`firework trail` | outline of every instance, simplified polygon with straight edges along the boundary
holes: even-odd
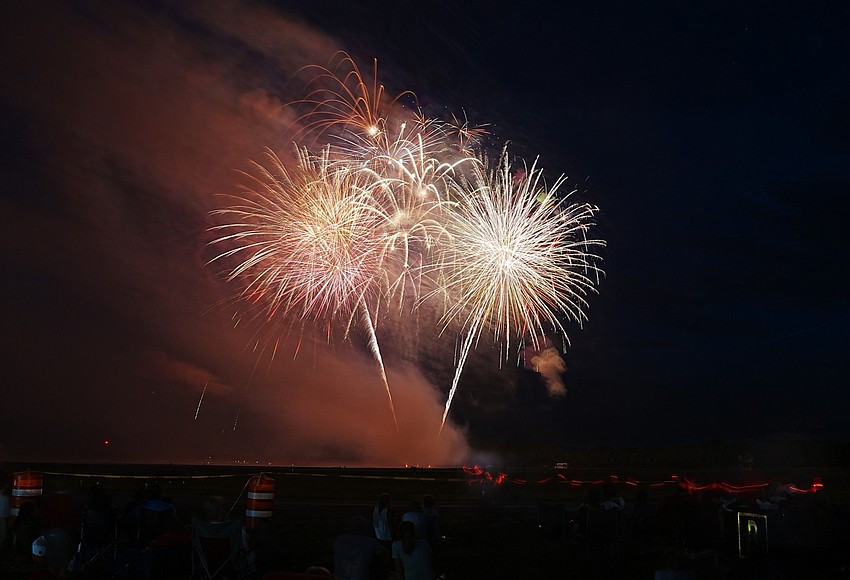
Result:
[[[378,364],[382,380],[385,387],[396,430],[399,431],[399,427],[391,392],[384,367],[383,360],[371,318],[369,312],[368,307],[362,300],[360,304],[362,311],[362,316],[364,324],[367,328],[369,333],[369,339],[370,347]]]
[[[204,387],[200,396],[197,408],[194,416],[194,420],[197,420],[204,397],[208,384],[208,380]]]
[[[459,334],[459,353],[440,428],[444,427],[466,360],[486,329],[506,357],[514,340],[530,340],[535,347],[546,332],[559,333],[568,342],[563,321],[585,321],[586,296],[594,291],[602,272],[594,250],[605,243],[588,237],[596,207],[572,202],[559,191],[566,181],[563,176],[548,188],[536,164],[513,175],[506,147],[494,163],[482,152],[481,139],[487,132],[455,117],[446,122],[430,119],[404,105],[403,97],[416,98],[409,90],[390,100],[377,80],[377,63],[369,83],[349,55],[339,52],[331,67],[304,67],[314,75],[306,86],[306,97],[292,104],[302,108],[296,135],[322,147],[318,155],[299,145],[295,166],[289,169],[273,152],[269,152],[266,166],[256,163],[252,183],[229,207],[212,212],[224,220],[213,243],[230,246],[212,260],[237,263],[228,269],[227,279],[243,283],[242,298],[262,311],[267,320],[280,318],[328,324],[328,332],[341,320],[347,339],[359,313],[384,385],[397,429],[398,423],[376,330],[384,307],[392,307],[402,316],[418,312],[427,302],[443,303],[443,314],[438,326],[440,336],[451,328]]]

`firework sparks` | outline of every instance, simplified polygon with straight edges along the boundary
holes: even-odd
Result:
[[[569,204],[557,194],[566,181],[562,176],[548,189],[536,164],[518,178],[512,172],[506,148],[493,168],[486,159],[474,166],[473,179],[457,184],[458,203],[454,206],[448,226],[451,242],[444,245],[439,267],[443,270],[445,291],[452,299],[445,320],[461,319],[465,327],[492,328],[494,340],[506,339],[509,349],[511,336],[528,334],[535,340],[549,329],[567,334],[561,322],[561,313],[580,323],[585,320],[586,295],[593,291],[601,272],[596,264],[597,256],[589,250],[605,243],[587,237],[596,208],[589,204]]]
[[[443,326],[456,321],[461,325],[463,337],[458,364],[443,414],[441,429],[445,422],[469,351],[478,341],[483,331],[489,328],[494,341],[504,347],[504,356],[509,352],[512,337],[529,337],[534,347],[539,348],[538,337],[552,331],[567,337],[561,318],[571,319],[581,324],[585,321],[586,295],[593,290],[601,272],[591,248],[603,245],[603,241],[587,239],[596,208],[588,204],[569,204],[558,196],[558,190],[566,183],[563,175],[548,189],[535,162],[529,170],[516,175],[512,173],[506,148],[493,168],[486,159],[476,165],[471,179],[457,183],[457,202],[448,225],[450,243],[444,245],[438,266],[441,270],[442,292],[447,305]]]
[[[215,212],[231,221],[215,228],[224,233],[214,242],[235,244],[234,248],[221,253],[216,260],[238,255],[242,259],[230,272],[228,278],[246,280],[243,296],[251,303],[263,303],[267,318],[294,316],[300,319],[324,320],[328,322],[342,318],[348,335],[358,308],[363,310],[376,360],[380,366],[394,418],[395,413],[368,307],[380,294],[383,251],[383,241],[378,234],[383,226],[381,214],[375,210],[372,190],[379,183],[373,172],[332,161],[329,147],[317,156],[299,148],[299,162],[293,170],[287,169],[276,155],[269,153],[270,169],[257,165],[259,176],[254,180],[257,185],[238,205]]]
[[[306,67],[318,74],[307,86],[307,97],[295,103],[306,108],[298,134],[324,141],[319,155],[299,146],[296,165],[290,169],[270,151],[267,167],[257,164],[252,186],[232,206],[213,212],[226,222],[215,228],[220,235],[213,243],[231,246],[213,260],[237,260],[226,277],[243,281],[243,299],[261,309],[269,320],[280,318],[327,323],[329,329],[341,320],[346,338],[359,317],[380,372],[397,428],[396,414],[377,337],[381,306],[394,304],[401,316],[412,313],[431,302],[443,304],[443,315],[436,328],[441,336],[450,328],[458,332],[459,352],[440,427],[444,427],[466,360],[486,330],[507,357],[513,341],[530,341],[534,348],[547,332],[558,333],[568,343],[564,321],[585,322],[586,296],[594,290],[602,273],[595,250],[605,243],[588,237],[597,208],[589,204],[568,202],[571,194],[561,194],[566,178],[562,176],[548,188],[536,163],[514,174],[505,148],[494,164],[484,153],[474,153],[486,131],[454,117],[448,123],[430,119],[398,105],[405,92],[390,100],[377,80],[377,63],[369,83],[349,56],[340,52],[334,68]]]
[[[394,149],[394,156],[385,155],[377,160],[382,166],[384,176],[376,207],[385,225],[383,233],[384,251],[385,295],[397,302],[399,311],[403,311],[408,288],[413,292],[414,302],[420,299],[422,277],[430,262],[432,252],[446,237],[445,225],[446,217],[452,204],[446,198],[455,177],[471,160],[467,158],[460,158],[450,162],[443,161],[426,147],[423,137],[419,134],[415,140],[399,140]]]
[[[375,234],[382,225],[379,215],[369,207],[374,197],[370,190],[378,184],[371,172],[357,170],[347,165],[331,163],[329,148],[317,157],[300,148],[297,167],[288,170],[276,155],[268,153],[271,170],[257,164],[259,176],[255,178],[256,187],[240,198],[238,204],[213,212],[231,221],[214,228],[224,233],[214,243],[232,243],[234,247],[217,256],[215,260],[236,256],[244,256],[227,278],[248,281],[242,295],[252,302],[266,304],[268,319],[293,313],[302,319],[332,319],[343,316],[348,328],[359,301],[374,298],[381,256],[381,242]]]
[[[354,159],[369,155],[390,154],[404,129],[405,122],[389,116],[392,111],[400,109],[402,100],[407,96],[415,101],[415,95],[407,90],[391,99],[387,97],[384,86],[378,83],[377,60],[374,60],[371,79],[362,73],[355,61],[345,52],[337,52],[329,68],[313,64],[300,71],[310,75],[306,88],[307,96],[290,104],[304,111],[299,120],[303,124],[298,133],[336,141],[342,152],[349,152]]]

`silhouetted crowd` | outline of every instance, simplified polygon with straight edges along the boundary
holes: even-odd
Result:
[[[116,507],[103,484],[90,485],[82,510],[70,494],[54,493],[20,505],[14,517],[9,517],[10,477],[0,473],[0,516],[6,525],[0,526],[0,572],[34,580],[57,578],[244,578],[252,580],[283,580],[312,576],[332,576],[339,580],[430,580],[453,578],[451,564],[445,553],[444,523],[433,495],[403,502],[401,510],[388,492],[377,497],[370,516],[353,513],[347,527],[328,540],[329,559],[297,571],[289,570],[286,549],[269,518],[259,518],[249,525],[231,515],[222,496],[209,496],[195,513],[185,513],[152,481],[138,489],[130,501]],[[745,559],[755,561],[775,551],[814,542],[825,526],[814,495],[780,481],[764,482],[754,478],[733,488],[712,485],[698,477],[682,478],[669,493],[650,496],[647,488],[633,488],[627,500],[621,485],[613,481],[586,486],[586,499],[577,506],[554,502],[537,504],[540,541],[558,542],[581,563],[588,577],[614,577],[640,559],[658,580],[701,577],[701,569],[719,569]]]

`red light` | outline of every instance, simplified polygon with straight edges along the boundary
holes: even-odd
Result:
[[[104,445],[107,446],[111,443],[110,442],[108,439],[105,439],[103,442]]]

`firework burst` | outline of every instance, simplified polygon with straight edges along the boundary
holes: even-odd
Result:
[[[485,129],[454,117],[446,122],[430,119],[400,103],[409,91],[390,99],[377,81],[377,63],[368,82],[349,55],[340,52],[329,67],[305,67],[315,75],[307,84],[305,98],[292,103],[304,109],[296,134],[321,144],[320,154],[299,145],[296,162],[291,169],[270,151],[266,165],[256,164],[251,186],[228,207],[213,212],[225,222],[217,227],[214,243],[226,248],[214,260],[235,260],[227,279],[243,282],[242,298],[261,309],[269,320],[281,318],[328,324],[328,331],[341,322],[346,338],[355,324],[362,325],[379,368],[395,421],[395,410],[377,337],[381,309],[392,307],[403,317],[433,303],[441,305],[443,314],[436,328],[439,335],[458,332],[459,353],[440,428],[444,426],[467,358],[486,331],[508,357],[513,340],[534,345],[548,332],[560,334],[567,345],[566,320],[584,324],[587,294],[593,293],[602,273],[597,251],[605,242],[588,237],[597,207],[570,201],[571,193],[561,193],[567,178],[561,177],[548,187],[537,164],[514,174],[506,147],[494,161],[481,151]]]
[[[289,170],[273,152],[268,154],[269,168],[256,164],[257,176],[252,177],[257,187],[247,190],[236,205],[213,212],[229,221],[215,228],[222,233],[213,243],[229,243],[235,246],[219,255],[216,259],[239,255],[242,261],[229,273],[229,280],[241,279],[248,282],[242,294],[251,301],[266,303],[268,317],[293,314],[302,319],[334,319],[342,316],[350,324],[352,314],[360,302],[373,300],[378,291],[374,286],[380,271],[381,242],[375,233],[381,226],[380,216],[369,207],[378,181],[371,172],[331,162],[329,148],[317,156],[299,148],[297,167]]]
[[[585,321],[586,295],[593,291],[601,273],[593,249],[605,243],[587,237],[596,208],[585,203],[568,203],[568,199],[558,197],[565,180],[563,176],[547,189],[536,163],[528,170],[518,174],[512,173],[508,152],[506,148],[494,166],[485,158],[473,166],[472,178],[455,182],[456,203],[447,226],[450,242],[441,246],[441,256],[437,264],[441,286],[439,291],[447,306],[442,322],[443,328],[454,322],[459,324],[463,335],[456,372],[442,419],[444,426],[467,355],[486,328],[508,355],[513,337],[529,339],[535,348],[539,348],[538,338],[551,331],[567,337],[562,319],[571,319],[581,324]]]
[[[445,224],[453,203],[447,199],[455,179],[471,160],[467,158],[459,158],[451,162],[443,161],[430,150],[418,134],[416,140],[397,142],[393,157],[387,155],[373,161],[382,167],[384,177],[381,186],[376,189],[378,210],[385,225],[383,234],[386,267],[384,288],[387,299],[396,302],[400,312],[404,310],[407,295],[413,293],[414,304],[420,300],[423,274],[430,268],[434,252],[446,238]]]
[[[268,154],[269,168],[256,164],[258,175],[252,178],[257,187],[248,190],[236,205],[215,212],[229,222],[216,227],[222,233],[213,243],[234,245],[215,259],[222,259],[235,256],[242,260],[228,274],[229,280],[246,280],[242,295],[251,302],[263,304],[268,318],[293,316],[302,319],[325,320],[330,330],[333,320],[343,319],[347,336],[358,311],[370,338],[370,344],[379,367],[396,424],[395,411],[374,329],[370,306],[380,295],[383,268],[384,242],[378,233],[383,227],[382,214],[375,209],[373,190],[380,182],[373,172],[342,163],[332,163],[330,147],[317,156],[304,149],[298,149],[298,165],[290,171],[273,152]]]
[[[405,137],[407,120],[397,118],[405,98],[415,101],[415,95],[409,91],[405,91],[390,99],[386,93],[384,86],[378,83],[377,60],[374,59],[371,79],[363,73],[354,60],[346,52],[338,52],[328,67],[309,65],[299,72],[309,75],[304,98],[291,102],[292,106],[302,111],[297,122],[300,126],[297,137],[312,135],[325,142],[334,141],[341,155],[347,153],[351,159],[380,156],[387,154],[391,155],[397,143]],[[427,133],[431,123],[412,124]],[[418,120],[415,115],[409,114],[412,120]]]

